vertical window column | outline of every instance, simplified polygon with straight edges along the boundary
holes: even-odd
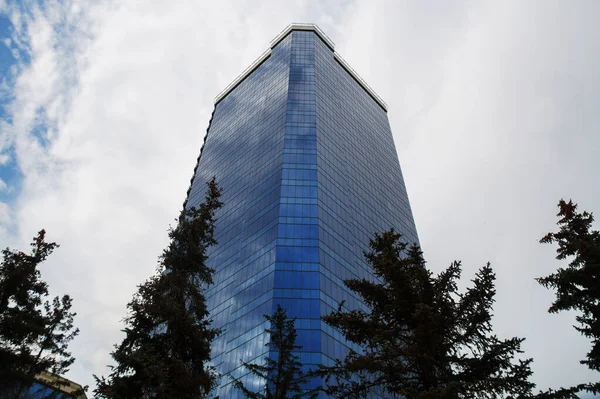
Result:
[[[316,101],[314,67],[315,63],[314,41],[318,39],[313,32],[296,31],[292,33],[292,44],[285,130],[281,196],[276,256],[273,309],[279,304],[286,309],[289,318],[297,318],[296,325],[298,335],[297,344],[303,348],[297,353],[305,366],[315,366],[321,363],[320,326],[319,273],[318,245],[319,235],[317,211],[316,128]],[[315,380],[308,385],[319,385],[321,381]]]

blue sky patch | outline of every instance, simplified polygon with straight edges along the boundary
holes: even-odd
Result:
[[[15,45],[13,38],[14,27],[10,19],[5,15],[0,14],[0,122],[1,120],[0,128],[2,130],[11,125],[13,121],[8,109],[14,98],[14,88],[18,72],[23,66],[23,62],[29,63],[29,56]],[[9,156],[9,160],[0,166],[0,179],[5,183],[7,187],[0,186],[0,201],[11,204],[20,190],[21,182],[23,176],[16,162],[14,148],[11,144],[11,147],[2,149],[0,153],[1,157]],[[4,131],[0,131],[0,135],[5,135],[10,133]],[[14,56],[17,54],[18,58]]]

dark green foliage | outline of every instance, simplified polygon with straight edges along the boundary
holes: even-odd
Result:
[[[401,242],[401,236],[393,231],[375,235],[370,245],[372,250],[365,257],[381,283],[364,280],[346,280],[345,285],[360,296],[371,309],[371,314],[360,310],[345,311],[342,303],[337,310],[322,318],[328,324],[342,332],[346,339],[365,348],[363,355],[353,351],[343,360],[338,361],[334,367],[321,367],[320,374],[327,377],[328,393],[338,398],[364,397],[367,390],[373,387],[384,389],[386,398],[403,396],[408,399],[471,398],[496,398],[505,395],[528,395],[535,384],[529,382],[531,359],[514,361],[515,355],[521,352],[522,338],[500,339],[493,334],[491,322],[495,291],[495,276],[489,264],[481,268],[472,281],[473,285],[463,293],[458,292],[457,283],[461,274],[460,262],[455,262],[436,276],[426,269],[422,253],[418,247]]]
[[[97,385],[96,396],[108,398],[205,398],[216,385],[219,376],[210,364],[211,343],[221,332],[211,327],[204,294],[206,287],[211,284],[214,271],[207,266],[207,248],[215,244],[214,233],[214,213],[221,206],[219,189],[213,179],[208,185],[208,191],[204,202],[197,208],[182,211],[177,226],[169,231],[170,243],[159,259],[157,274],[141,285],[128,306],[128,315],[125,319],[126,327],[124,331],[126,336],[111,355],[116,363],[108,378],[96,378]]]
[[[256,393],[247,389],[240,380],[234,380],[234,385],[243,392],[244,396],[249,399],[297,399],[306,398],[315,399],[318,395],[318,391],[303,391],[300,387],[308,382],[308,377],[302,370],[302,365],[298,357],[292,352],[302,348],[295,345],[297,334],[294,324],[295,319],[288,319],[285,310],[278,305],[276,312],[271,316],[267,315],[263,316],[270,322],[271,328],[264,330],[270,334],[270,342],[266,344],[272,352],[278,352],[277,361],[267,356],[263,365],[253,364],[242,362],[251,374],[266,381],[263,391]]]
[[[558,204],[559,210],[558,232],[545,235],[539,242],[544,243],[558,243],[557,259],[562,260],[569,259],[570,261],[566,268],[560,268],[554,273],[546,277],[535,279],[543,286],[556,291],[556,298],[549,309],[550,314],[572,309],[578,313],[576,330],[592,341],[592,348],[581,362],[593,370],[600,371],[600,232],[592,230],[593,215],[585,211],[581,213],[577,211],[577,205],[571,201],[567,202],[560,200]],[[580,384],[571,390],[586,390],[596,393],[600,393],[600,382]]]
[[[41,279],[39,267],[58,245],[45,241],[45,231],[41,230],[31,244],[32,249],[30,254],[6,249],[2,251],[3,259],[0,269],[0,398],[24,398],[34,381],[34,377],[44,371],[60,374],[67,372],[74,359],[67,350],[68,344],[80,331],[72,325],[75,313],[71,312],[72,299],[67,295],[49,300],[48,284]]]

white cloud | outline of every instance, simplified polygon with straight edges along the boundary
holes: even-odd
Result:
[[[317,4],[306,2],[164,2],[160,1],[99,3],[75,1],[48,2],[43,12],[30,5],[31,15],[12,8],[7,11],[18,28],[12,43],[31,55],[31,64],[21,71],[14,92],[13,125],[2,131],[2,149],[14,142],[17,160],[24,175],[21,193],[11,213],[3,204],[0,223],[19,227],[8,238],[11,245],[23,248],[41,227],[61,245],[43,270],[54,293],[69,292],[74,298],[80,334],[72,348],[77,360],[69,377],[92,386],[91,373],[106,374],[111,345],[119,340],[120,321],[136,285],[153,272],[157,257],[166,243],[166,229],[181,207],[210,116],[213,97],[259,55],[278,32],[291,22],[315,21],[336,43],[340,53],[390,105],[389,113],[420,236],[432,269],[438,270],[454,259],[463,259],[467,276],[489,259],[498,271],[497,327],[500,334],[527,336],[526,354],[535,357],[535,380],[541,388],[569,384],[595,377],[577,364],[588,345],[572,328],[573,316],[544,314],[553,296],[531,280],[556,268],[552,247],[537,245],[537,240],[554,225],[554,205],[561,196],[574,198],[584,209],[600,210],[597,180],[599,137],[599,31],[595,24],[598,2],[565,5],[527,2],[465,3],[344,2]],[[39,120],[51,129],[39,138],[31,130]]]
[[[9,222],[10,218],[10,209],[7,204],[3,203],[0,202],[0,225],[4,225]]]

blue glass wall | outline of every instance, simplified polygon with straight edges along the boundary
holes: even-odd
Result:
[[[321,363],[320,348],[320,268],[318,260],[319,242],[318,209],[316,120],[315,59],[315,40],[319,40],[313,32],[296,31],[291,33],[292,41],[285,135],[279,231],[277,243],[275,285],[273,311],[279,303],[287,311],[288,317],[297,318],[296,325],[298,335],[297,344],[303,347],[298,354],[305,367],[316,366]],[[313,381],[313,385],[319,385],[320,381]]]
[[[363,89],[335,58],[330,48],[323,41],[315,40],[316,61],[315,70],[316,89],[318,198],[320,280],[321,315],[327,314],[337,308],[340,302],[345,301],[346,309],[366,308],[358,298],[343,285],[343,280],[351,278],[374,278],[365,262],[363,253],[374,233],[396,228],[410,242],[419,242],[393,140],[386,111]],[[323,365],[332,365],[334,359],[346,357],[348,345],[338,332],[321,322],[321,348]]]
[[[418,240],[386,112],[374,100],[335,59],[333,51],[313,31],[294,31],[275,46],[266,60],[216,105],[185,205],[192,206],[202,200],[208,180],[214,175],[223,190],[223,207],[217,214],[216,246],[211,250],[209,263],[216,271],[213,285],[207,292],[209,308],[215,324],[225,331],[213,345],[213,362],[224,376],[217,394],[221,399],[242,397],[231,385],[228,374],[242,379],[246,386],[260,389],[264,383],[247,374],[239,361],[260,361],[267,353],[264,314],[271,314],[279,303],[297,320],[299,355],[306,366],[328,364],[347,353],[348,347],[339,334],[320,321],[320,316],[329,313],[343,299],[349,309],[365,306],[343,286],[342,279],[372,277],[362,256],[373,234],[394,227],[413,243]]]
[[[42,384],[35,382],[29,389],[27,399],[43,399],[47,398],[58,399],[76,399],[71,395],[69,395],[61,391]]]

